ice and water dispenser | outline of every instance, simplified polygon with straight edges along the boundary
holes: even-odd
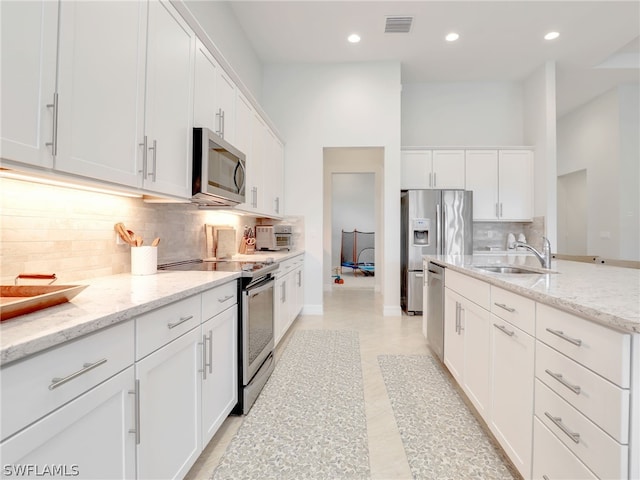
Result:
[[[413,240],[413,246],[418,247],[422,247],[429,246],[431,237],[430,233],[430,226],[431,221],[427,218],[413,218],[411,224],[411,237]]]

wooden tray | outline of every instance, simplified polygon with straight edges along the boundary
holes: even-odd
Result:
[[[17,285],[13,286],[0,286],[0,322],[17,316],[33,312],[56,305],[67,302],[87,287],[89,285],[42,285],[30,286]]]

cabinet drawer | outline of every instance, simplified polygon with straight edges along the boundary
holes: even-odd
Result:
[[[541,421],[534,417],[533,435],[534,451],[532,479],[537,480],[577,480],[575,479],[587,480],[591,479],[596,480],[597,478],[569,449],[562,444],[559,440]]]
[[[617,442],[536,378],[535,389],[535,415],[552,432],[557,436],[564,445],[568,448],[591,470],[600,478],[615,479],[628,478],[628,447]]]
[[[195,295],[158,309],[151,311],[136,318],[136,361],[142,358],[190,330],[201,323],[201,295]]]
[[[202,293],[202,320],[203,322],[209,319],[233,305],[237,303],[237,293],[238,285],[237,280]]]
[[[133,321],[128,321],[75,340],[2,368],[1,434],[2,440],[17,431],[133,364],[134,356],[134,332]]]
[[[449,269],[445,269],[445,285],[456,292],[487,310],[490,310],[490,285],[487,283]]]
[[[622,444],[628,444],[630,395],[628,390],[622,389],[599,376],[560,353],[538,341],[536,345],[536,376],[550,388]]]
[[[511,323],[527,333],[531,335],[535,335],[535,301],[521,296],[495,286],[491,286],[491,312],[497,316]]]
[[[624,334],[571,314],[555,309],[543,304],[538,304],[536,318],[536,337],[545,343],[599,374],[623,388],[629,388],[630,378],[630,334]]]

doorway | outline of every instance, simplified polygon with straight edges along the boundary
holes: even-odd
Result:
[[[587,204],[587,170],[580,170],[564,175],[558,176],[557,195],[558,214],[557,253],[575,255],[589,255],[588,243]]]
[[[336,147],[324,149],[323,248],[323,284],[325,290],[356,288],[372,289],[381,293],[383,273],[383,248],[384,228],[382,220],[384,147]],[[372,242],[372,248],[361,254],[362,263],[372,264],[368,268],[369,274],[364,273],[362,269],[344,268],[340,273],[342,236],[343,229],[347,232],[370,232],[371,235],[358,236],[365,242]],[[340,275],[344,283],[335,283],[336,275]]]

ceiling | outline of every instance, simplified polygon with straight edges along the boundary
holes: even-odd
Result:
[[[522,81],[549,59],[557,62],[557,111],[561,115],[622,82],[638,82],[640,73],[640,1],[481,1],[311,1],[259,1],[230,1],[231,7],[263,64],[286,63],[324,63],[397,60],[401,62],[403,84],[429,82]],[[410,33],[384,33],[386,16],[414,16]],[[560,37],[553,41],[543,40],[544,34],[552,30],[560,31]],[[345,40],[354,31],[363,38],[359,44],[350,44]],[[460,33],[460,39],[452,43],[443,39],[451,30]]]

